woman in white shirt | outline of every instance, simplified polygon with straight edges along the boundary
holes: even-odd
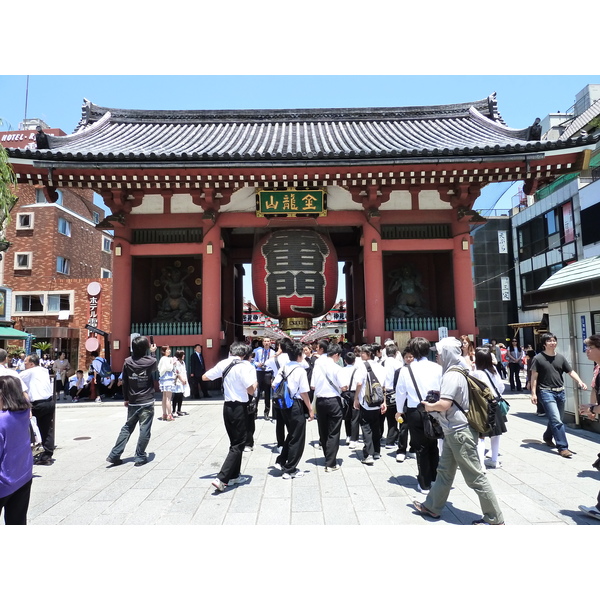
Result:
[[[162,401],[163,421],[174,421],[172,410],[171,399],[175,383],[175,377],[174,364],[175,360],[171,355],[171,350],[169,346],[162,346],[161,349],[162,356],[158,364],[159,378],[159,388],[162,393]]]
[[[478,379],[490,387],[494,397],[501,396],[504,389],[504,384],[500,375],[496,367],[494,366],[490,349],[486,347],[477,347],[475,354],[475,369],[471,374]],[[482,464],[482,468],[500,468],[501,464],[498,459],[499,453],[500,435],[507,431],[506,426],[506,418],[498,407],[496,412],[495,427],[490,437],[491,453],[491,457],[487,459],[484,458],[485,454],[485,438],[480,438],[478,446],[478,452]]]

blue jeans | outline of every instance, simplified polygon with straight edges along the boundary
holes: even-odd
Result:
[[[128,406],[127,420],[120,432],[117,441],[108,458],[114,459],[119,458],[123,452],[128,441],[134,430],[137,423],[139,423],[140,430],[135,455],[135,462],[145,461],[147,457],[145,451],[151,436],[151,430],[154,414],[154,404],[144,406]]]
[[[537,393],[538,399],[542,404],[548,418],[548,426],[543,436],[545,441],[550,441],[553,437],[558,450],[567,449],[568,445],[565,427],[563,421],[565,405],[565,390],[558,392],[547,389],[540,388]]]

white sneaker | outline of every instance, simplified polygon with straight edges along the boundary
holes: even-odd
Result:
[[[217,478],[213,482],[212,480],[211,485],[215,487],[217,491],[222,492],[226,489],[226,484]]]
[[[502,463],[499,461],[495,461],[490,458],[488,458],[484,460],[484,464],[486,468],[495,469],[497,469],[502,467]]]
[[[300,469],[296,469],[296,471],[292,473],[286,472],[282,475],[283,480],[284,479],[288,479],[299,478],[304,476],[304,472],[299,470]]]
[[[348,446],[350,450],[351,449],[356,449],[358,446],[358,441],[350,441]]]
[[[402,463],[406,459],[406,455],[402,453],[398,453],[396,456],[396,462]]]
[[[374,457],[369,455],[361,460],[361,463],[368,465],[373,465],[374,463]]]
[[[429,494],[427,493],[431,490],[429,489],[431,488],[423,490],[419,484],[417,484],[417,491],[422,494]]]
[[[249,452],[253,451],[253,447],[247,446],[244,448],[244,452]]]
[[[101,403],[102,401],[101,397],[99,395],[95,400],[96,403]]]
[[[352,442],[351,441],[350,437],[347,437],[345,441],[345,444],[348,445]]]
[[[340,466],[336,464],[335,466],[331,467],[325,467],[325,472],[332,472],[336,471],[340,469]]]
[[[373,456],[374,460],[377,460],[381,458],[381,455],[379,453],[375,453]]]
[[[234,479],[230,479],[226,485],[230,486],[238,484],[242,484],[246,483],[250,481],[250,477],[241,475]]]
[[[579,509],[587,515],[596,519],[600,520],[600,510],[598,510],[595,506],[587,507],[583,505],[579,505]]]

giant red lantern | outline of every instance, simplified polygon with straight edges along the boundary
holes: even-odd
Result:
[[[262,238],[253,251],[252,266],[252,279],[254,300],[258,308],[269,317],[281,319],[281,329],[309,329],[312,325],[312,318],[321,316],[329,311],[336,301],[338,272],[337,267],[337,254],[330,240],[315,231],[307,229],[281,229],[273,232]]]

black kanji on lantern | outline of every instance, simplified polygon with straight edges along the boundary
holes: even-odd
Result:
[[[309,231],[294,230],[292,235],[285,231],[273,233],[263,246],[262,252],[265,257],[266,282],[266,301],[268,313],[280,314],[282,298],[302,297],[312,299],[312,304],[308,306],[304,305],[296,307],[303,312],[317,317],[325,312],[325,292],[326,282],[324,273],[325,261],[330,251],[324,239],[319,235]]]

